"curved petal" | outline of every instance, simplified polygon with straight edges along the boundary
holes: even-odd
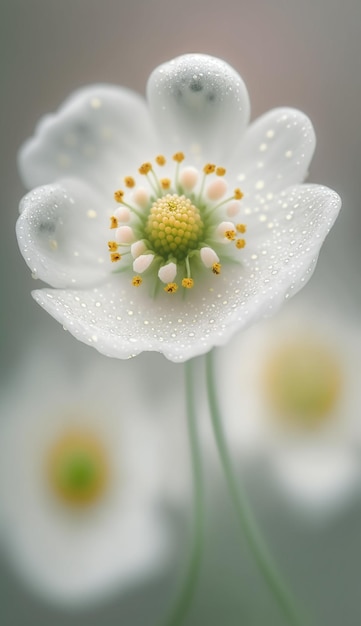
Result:
[[[269,197],[269,193],[276,193],[288,186],[302,182],[306,177],[309,165],[312,158],[316,142],[314,130],[309,118],[300,111],[290,108],[277,108],[267,113],[256,120],[250,125],[245,134],[233,161],[234,165],[229,168],[245,195],[245,202],[250,197],[258,199]]]
[[[81,181],[73,179],[67,179],[54,184],[38,188],[27,194],[23,199],[20,206],[21,213],[16,226],[18,242],[22,255],[36,278],[40,279],[55,287],[82,286],[95,284],[109,273],[109,264],[107,250],[107,241],[109,237],[109,221],[107,208],[103,197]]]
[[[271,459],[272,467],[282,490],[298,511],[308,515],[325,515],[343,508],[346,502],[359,491],[359,479],[360,475],[359,460],[353,450],[349,447],[330,444],[329,446],[321,444],[301,446],[281,451]]]
[[[261,199],[254,202],[244,203],[242,218],[248,227],[246,235],[247,245],[244,255],[255,252],[255,248],[262,247],[262,256],[270,253],[263,251],[265,247],[277,253],[282,250],[290,254],[290,260],[294,256],[296,244],[300,246],[302,237],[312,240],[312,235],[315,231],[316,223],[319,228],[319,216],[324,214],[326,221],[325,225],[326,229],[322,241],[329,231],[337,216],[341,205],[341,200],[336,192],[324,186],[313,184],[301,184],[284,189],[281,193],[269,195],[269,200]]]
[[[66,290],[59,291],[43,290],[33,292],[35,300],[78,339],[94,347],[107,356],[126,358],[147,350],[159,351],[172,361],[183,361],[206,352],[214,346],[225,344],[234,332],[263,316],[268,316],[280,306],[284,299],[297,292],[312,274],[321,244],[336,218],[340,203],[337,193],[324,187],[311,185],[291,187],[276,203],[281,214],[276,225],[271,229],[266,228],[264,237],[259,239],[257,245],[248,247],[242,265],[233,264],[225,267],[220,276],[206,279],[184,298],[161,293],[157,298],[151,299],[142,288],[136,289],[122,275],[114,276],[109,282],[91,290],[84,291]],[[290,222],[286,217],[297,208],[298,212]],[[288,205],[287,212],[281,207],[286,198]]]
[[[152,154],[154,142],[154,133],[147,106],[143,98],[130,90],[109,85],[93,85],[75,92],[55,114],[47,116],[40,121],[34,136],[25,143],[19,154],[19,167],[25,185],[29,188],[46,184],[67,176],[82,178],[104,190],[110,195],[119,186],[122,176],[131,173],[133,168],[141,163]]]
[[[227,163],[235,145],[235,139],[240,136],[249,119],[249,100],[246,88],[241,78],[235,70],[224,61],[207,55],[197,54],[187,54],[179,57],[156,68],[149,78],[147,94],[151,111],[159,134],[165,145],[174,150],[183,150],[188,156],[193,155],[195,162],[202,159],[206,161],[227,159]]]

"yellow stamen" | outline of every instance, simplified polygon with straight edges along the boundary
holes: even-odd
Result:
[[[164,166],[166,162],[166,160],[164,156],[162,155],[158,155],[155,160],[159,166]]]
[[[110,252],[116,252],[118,248],[118,246],[117,242],[113,241],[109,241],[108,244],[108,248]]]
[[[241,200],[242,199],[244,194],[243,193],[239,188],[236,188],[234,191],[234,199],[239,200]]]
[[[239,249],[241,249],[245,247],[246,243],[247,242],[243,239],[237,239],[235,243],[236,247]]]
[[[131,188],[133,188],[135,185],[135,181],[133,177],[129,176],[128,176],[124,178],[124,180],[126,187]]]
[[[168,293],[175,293],[177,290],[178,289],[178,285],[177,284],[173,282],[174,283],[169,283],[164,287],[164,291],[165,291]]]
[[[110,219],[110,229],[116,229],[118,227],[118,223],[117,219],[113,216],[111,216]]]
[[[138,275],[133,277],[132,282],[133,286],[137,287],[141,285],[143,281],[142,282],[142,278]]]
[[[183,161],[185,158],[185,156],[183,152],[177,152],[172,156],[173,160],[179,163]]]
[[[214,263],[212,266],[212,272],[217,275],[219,275],[221,271],[221,264],[219,263]]]
[[[124,191],[120,190],[118,190],[114,192],[114,198],[116,202],[121,203],[122,203],[124,194]]]
[[[246,225],[244,224],[237,224],[236,226],[236,230],[241,233],[242,233],[242,234],[246,232]]]
[[[152,169],[152,164],[149,162],[145,162],[140,166],[138,171],[139,171],[140,174],[145,175],[149,173]]]
[[[117,252],[112,252],[110,256],[111,262],[117,262],[117,261],[121,260],[121,254]]]
[[[182,282],[182,286],[185,288],[189,289],[193,287],[194,285],[194,280],[191,278],[183,278]]]
[[[164,178],[160,180],[161,185],[162,189],[166,190],[170,188],[171,184],[171,180],[167,178]]]
[[[205,175],[208,175],[214,173],[216,169],[216,167],[214,164],[208,163],[204,166],[203,171]]]
[[[236,236],[236,231],[234,230],[226,230],[224,234],[225,238],[229,240],[230,241],[234,241]]]
[[[219,176],[224,176],[226,173],[226,169],[223,167],[217,167],[215,171],[216,175]]]

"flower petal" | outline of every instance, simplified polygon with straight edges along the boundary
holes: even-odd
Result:
[[[156,68],[149,78],[147,93],[151,111],[159,134],[165,145],[174,150],[182,150],[188,154],[207,161],[227,159],[227,163],[235,141],[239,138],[249,119],[249,100],[246,88],[238,73],[224,61],[203,54],[187,54],[179,57]]]
[[[109,224],[103,197],[81,181],[73,179],[69,179],[33,190],[24,197],[20,206],[21,214],[17,223],[17,237],[21,252],[35,277],[40,279],[55,287],[82,286],[94,284],[109,273],[109,265],[107,251],[107,241],[109,237]]]
[[[158,413],[147,406],[143,392],[139,395],[140,362],[119,364],[115,369],[110,360],[83,357],[75,369],[69,367],[69,355],[62,351],[62,346],[49,346],[49,342],[43,341],[43,349],[32,350],[12,384],[6,406],[1,405],[0,436],[0,487],[2,534],[2,548],[6,545],[9,557],[24,580],[49,601],[80,607],[115,592],[119,595],[138,585],[165,566],[171,547],[171,530],[164,512],[166,479],[169,459],[158,450],[172,447],[171,440]],[[98,501],[80,511],[70,510],[52,491],[48,473],[49,452],[59,438],[74,430],[91,434],[99,441],[107,459],[110,476],[109,488]],[[120,395],[122,411],[118,411]],[[39,380],[43,388],[39,394]],[[150,419],[152,412],[157,419]]]
[[[313,127],[308,117],[300,111],[290,108],[277,108],[267,113],[254,121],[246,131],[234,160],[236,167],[231,168],[232,173],[241,187],[245,195],[244,203],[249,196],[260,198],[271,192],[276,193],[288,186],[302,182],[306,176],[309,165],[314,151],[316,140]]]
[[[130,173],[135,166],[141,163],[152,148],[154,139],[153,130],[145,100],[130,90],[109,85],[94,85],[82,89],[74,93],[63,105],[56,114],[46,116],[39,124],[34,137],[27,141],[22,148],[19,155],[19,164],[24,183],[29,188],[46,184],[67,176],[82,178],[111,194],[120,184],[121,176]]]
[[[346,502],[351,499],[359,489],[359,460],[355,452],[346,446],[334,445],[330,442],[329,446],[323,443],[313,445],[294,447],[283,450],[272,458],[272,468],[282,489],[300,513],[310,515],[328,514],[343,508]]]
[[[108,283],[87,291],[65,290],[42,290],[33,292],[35,300],[78,339],[94,347],[107,356],[126,358],[147,350],[159,351],[172,361],[182,361],[206,352],[216,345],[224,345],[234,332],[263,316],[268,316],[278,308],[284,300],[297,291],[312,274],[321,244],[336,218],[340,203],[339,195],[324,187],[312,185],[291,187],[277,202],[279,213],[277,225],[266,231],[267,236],[259,237],[257,245],[248,247],[242,265],[231,264],[224,267],[220,276],[208,275],[184,298],[162,293],[153,299],[142,289],[134,289],[124,275],[113,276]],[[290,222],[287,217],[298,205],[299,211]],[[281,209],[285,198],[288,203],[287,211]]]

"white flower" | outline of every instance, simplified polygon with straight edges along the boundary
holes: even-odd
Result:
[[[32,356],[19,376],[6,406],[2,405],[0,448],[0,517],[1,541],[17,571],[35,591],[60,604],[89,604],[105,594],[122,592],[157,574],[169,559],[171,548],[171,527],[163,509],[165,502],[170,503],[165,480],[169,473],[167,450],[172,448],[170,435],[162,416],[145,407],[128,363],[123,368],[99,357],[94,363],[82,367],[80,371],[60,357],[44,352],[38,359]]]
[[[145,350],[160,351],[173,361],[183,361],[226,343],[235,331],[276,310],[285,299],[297,292],[312,274],[321,244],[338,214],[340,200],[336,193],[322,186],[301,184],[307,173],[315,144],[313,127],[305,114],[290,108],[274,109],[248,126],[249,114],[248,94],[240,76],[225,62],[205,55],[184,55],[155,69],[148,82],[148,107],[143,99],[126,89],[101,84],[75,92],[57,113],[43,119],[35,135],[20,151],[20,170],[28,188],[42,185],[23,198],[17,232],[21,251],[33,274],[54,288],[35,291],[33,298],[77,338],[109,356],[125,358]],[[140,249],[147,259],[134,262],[133,251]],[[163,284],[164,276],[173,275],[176,264],[175,279]]]
[[[359,420],[361,401],[359,374],[361,366],[361,329],[328,312],[325,319],[324,308],[318,309],[309,303],[300,305],[296,300],[275,318],[236,336],[226,347],[218,351],[217,368],[220,396],[229,436],[236,458],[250,461],[263,459],[282,492],[299,511],[312,516],[338,510],[358,489],[361,473],[359,454],[361,435]]]

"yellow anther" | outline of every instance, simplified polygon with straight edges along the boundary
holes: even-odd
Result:
[[[217,167],[215,171],[216,175],[219,176],[224,176],[226,173],[226,169],[223,167]]]
[[[204,174],[208,175],[214,173],[216,169],[216,167],[214,164],[208,163],[204,166],[203,170]]]
[[[110,256],[111,262],[116,262],[120,260],[121,260],[121,255],[117,252],[112,252]]]
[[[132,282],[133,286],[137,287],[141,285],[143,281],[142,282],[142,278],[138,275],[133,277]]]
[[[108,248],[110,252],[116,252],[118,248],[118,244],[114,241],[109,241],[108,244]]]
[[[244,194],[243,193],[239,188],[236,188],[234,191],[234,199],[239,200],[241,200],[242,199]]]
[[[110,219],[110,229],[116,229],[118,227],[118,223],[117,219],[113,216],[111,216]]]
[[[173,160],[179,163],[183,161],[185,158],[185,156],[183,152],[177,152],[172,156]]]
[[[145,175],[149,173],[152,169],[152,164],[149,162],[145,162],[140,166],[138,171],[139,171],[140,174]]]
[[[236,231],[234,230],[226,230],[224,234],[225,238],[229,240],[230,241],[234,241],[236,236]]]
[[[129,176],[128,176],[124,178],[124,180],[126,187],[131,188],[133,188],[135,185],[135,181],[133,177]]]
[[[164,166],[166,162],[166,160],[164,156],[162,155],[158,155],[155,160],[159,166]]]
[[[164,287],[164,291],[165,291],[168,293],[175,293],[177,290],[178,289],[178,285],[177,284],[173,282],[174,283],[169,283]]]
[[[242,234],[246,232],[246,225],[244,224],[237,224],[236,226],[236,230],[241,233],[242,233]]]
[[[118,190],[114,192],[114,198],[116,202],[121,203],[122,203],[124,194],[124,191],[120,190]]]
[[[171,184],[171,180],[167,178],[164,178],[160,180],[160,181],[162,188],[162,189],[166,190],[170,188]]]
[[[194,285],[194,280],[191,278],[183,278],[182,282],[182,286],[185,288],[189,289],[193,287]]]
[[[219,263],[214,263],[212,266],[212,272],[217,275],[219,275],[221,271],[221,264]]]
[[[167,204],[168,209],[173,212],[174,211],[176,211],[178,207],[178,203],[176,201],[172,200],[167,200],[166,204]]]
[[[235,243],[236,247],[239,249],[241,249],[245,247],[246,243],[247,242],[243,239],[237,239]]]

